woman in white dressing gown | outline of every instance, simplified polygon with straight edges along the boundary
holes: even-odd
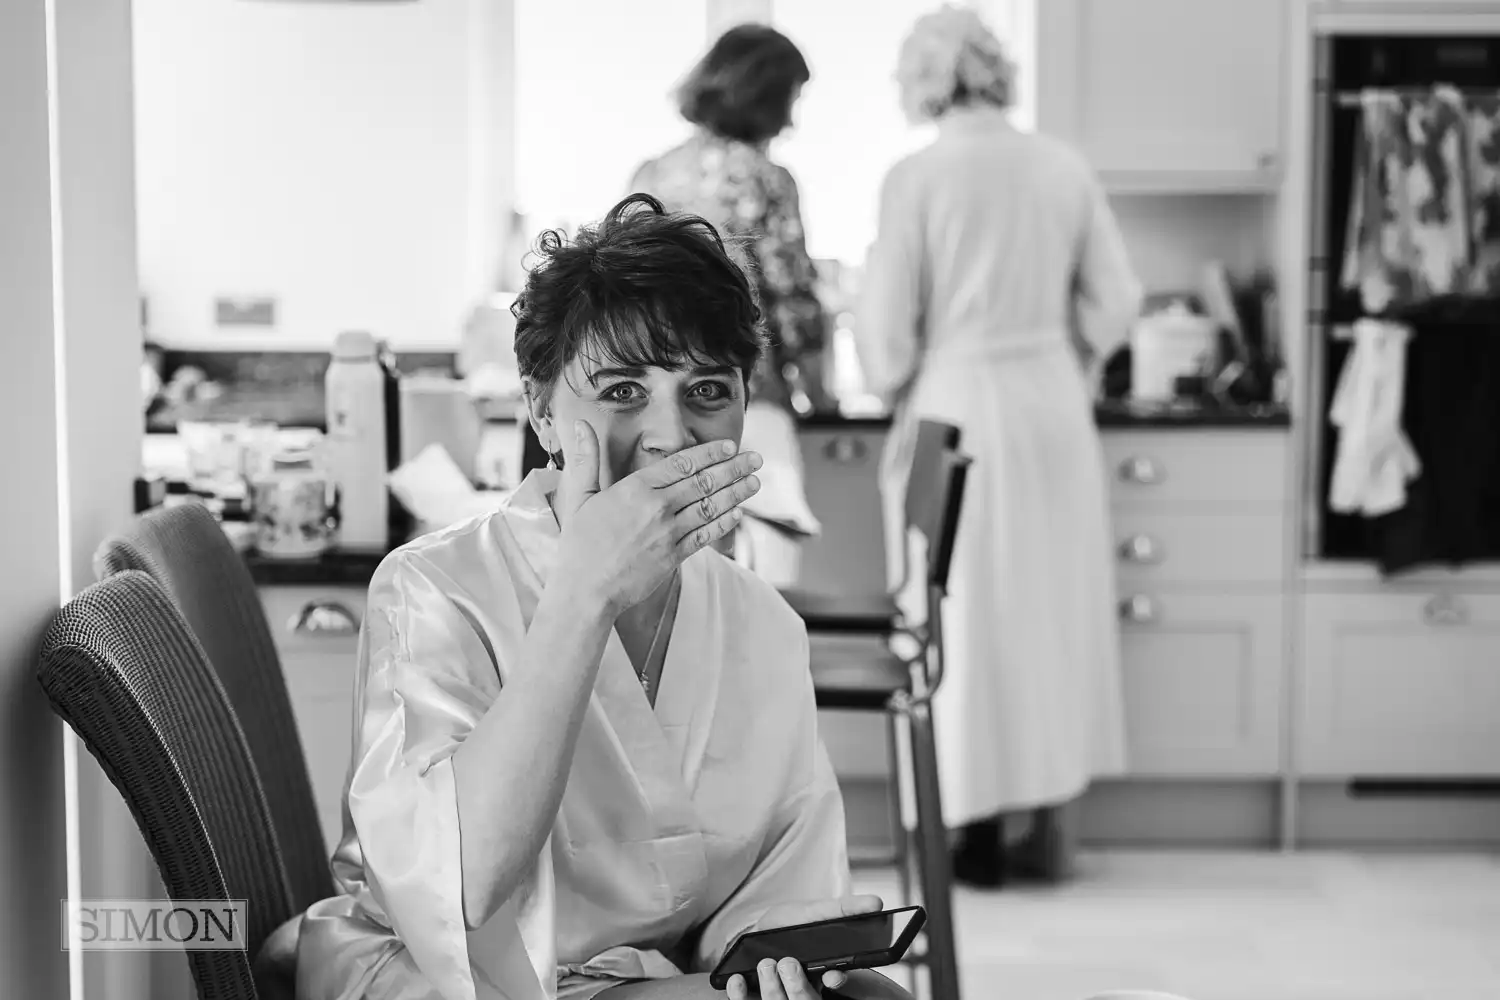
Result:
[[[1102,455],[1080,345],[1097,365],[1124,339],[1142,294],[1103,193],[1082,158],[1060,143],[1015,129],[1006,116],[1012,70],[998,41],[972,12],[948,8],[920,20],[903,50],[898,75],[909,114],[938,123],[935,141],[893,166],[883,185],[878,233],[866,270],[856,333],[867,377],[898,409],[883,481],[892,533],[896,532],[916,420],[925,416],[960,426],[963,450],[973,457],[951,570],[951,596],[944,613],[947,671],[933,706],[946,822],[970,830],[955,858],[955,872],[969,881],[994,885],[1004,879],[997,816],[1060,806],[1078,797],[1094,778],[1124,770],[1123,719],[1111,543]],[[911,592],[904,603],[921,620],[920,593]]]
[[[620,1000],[710,997],[707,973],[740,933],[880,908],[878,897],[851,897],[842,798],[818,732],[804,625],[770,585],[714,551],[755,489],[756,456],[738,451],[748,380],[763,342],[748,281],[704,220],[666,213],[652,198],[628,198],[572,242],[547,236],[517,308],[516,352],[538,438],[563,469],[535,470],[498,510],[418,538],[386,557],[373,577],[359,643],[352,756],[344,793],[344,833],[331,862],[340,892],[279,929],[262,952],[263,969],[294,948],[298,1000],[573,1000],[611,993]],[[805,971],[793,962],[757,968],[759,994],[772,1000],[811,1000]],[[826,973],[823,981],[859,998],[906,996],[878,973]],[[745,1000],[747,983],[731,979],[729,1000]]]
[[[771,587],[715,552],[703,551],[683,563],[679,604],[654,711],[617,637],[607,646],[550,843],[517,900],[477,933],[463,933],[456,798],[446,758],[499,694],[550,569],[559,534],[545,496],[557,488],[557,471],[537,470],[499,512],[419,539],[387,559],[373,581],[360,648],[357,747],[346,797],[345,834],[332,863],[344,895],[314,906],[302,925],[299,996],[446,997],[586,997],[619,979],[663,978],[712,967],[732,939],[774,902],[814,897],[839,898],[850,892],[843,809],[837,785],[817,733],[804,628]]]

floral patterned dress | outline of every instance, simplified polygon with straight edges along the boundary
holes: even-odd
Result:
[[[826,343],[825,315],[816,293],[817,272],[805,246],[796,182],[788,170],[771,161],[764,146],[722,138],[701,129],[683,143],[638,168],[631,182],[631,191],[655,195],[671,210],[691,212],[707,219],[726,236],[743,238],[737,241],[764,312],[769,340],[768,349],[751,383],[752,399],[773,403],[793,413],[825,408],[828,402],[821,381],[821,359]]]

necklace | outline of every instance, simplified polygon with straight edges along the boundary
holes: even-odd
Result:
[[[637,675],[642,687],[649,699],[652,689],[650,673],[652,666],[662,660],[661,646],[668,621],[675,618],[674,604],[680,583],[680,571],[673,574],[671,585],[661,616],[658,620],[650,647]]]

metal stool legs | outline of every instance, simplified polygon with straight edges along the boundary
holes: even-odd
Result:
[[[920,698],[901,707],[899,715],[908,767],[901,770],[907,778],[904,796],[909,794],[914,813],[915,831],[907,831],[903,823],[903,848],[900,863],[903,873],[910,872],[913,853],[922,906],[927,910],[925,962],[932,1000],[958,1000],[960,992],[953,917],[951,861],[943,822],[937,760],[930,704]]]

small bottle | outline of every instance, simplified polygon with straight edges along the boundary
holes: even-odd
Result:
[[[386,374],[379,361],[377,342],[368,332],[350,331],[337,335],[325,381],[327,424],[326,452],[328,469],[339,491],[339,549],[383,553],[389,549],[390,535],[386,403]]]

